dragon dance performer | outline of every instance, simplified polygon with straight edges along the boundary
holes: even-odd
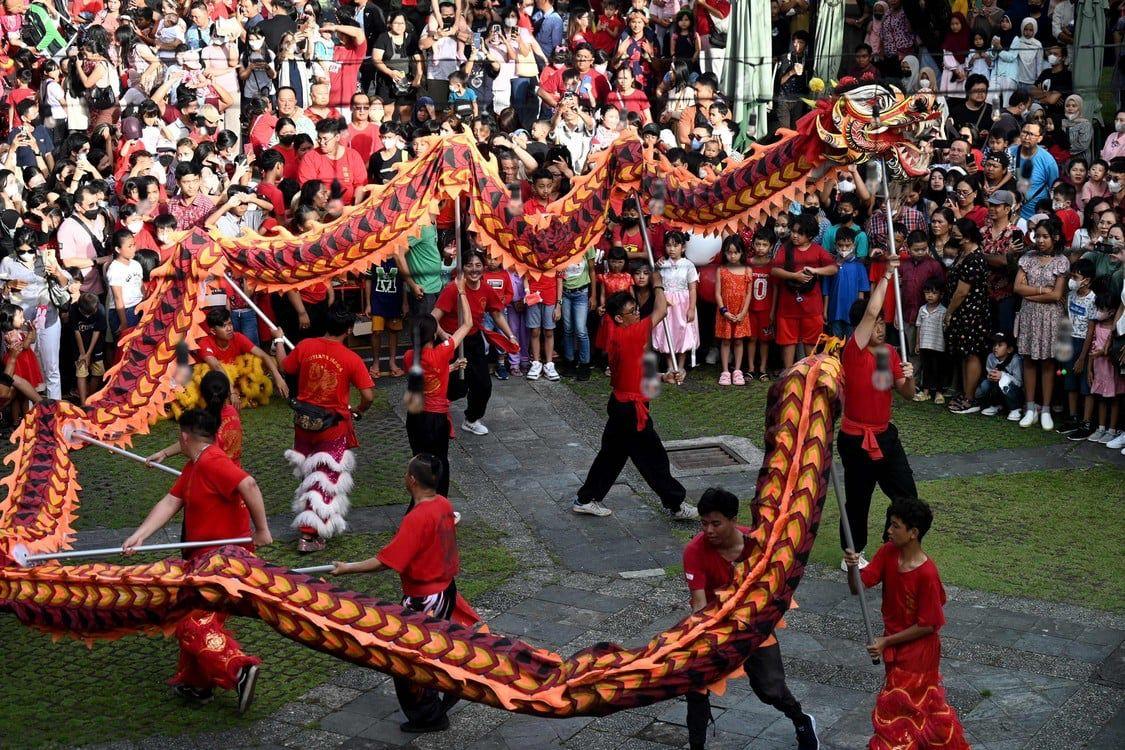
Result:
[[[215,442],[226,455],[240,467],[243,447],[243,430],[239,411],[231,402],[232,391],[230,381],[224,372],[214,370],[204,375],[199,384],[200,395],[205,408],[219,423]],[[182,453],[180,443],[178,442],[147,457],[146,463],[162,463],[168,458]]]
[[[463,276],[455,282],[461,313],[462,324],[443,341],[438,333],[438,323],[432,315],[419,315],[414,326],[419,341],[424,342],[418,360],[422,370],[424,407],[420,413],[407,413],[406,426],[410,448],[413,454],[433,454],[442,464],[436,488],[440,495],[449,495],[450,470],[448,458],[449,444],[453,436],[448,394],[450,375],[457,348],[474,326]],[[415,362],[415,351],[411,350],[404,355],[404,366],[409,370]]]
[[[721,488],[708,488],[697,503],[702,531],[691,540],[683,551],[683,569],[690,593],[692,612],[698,612],[716,600],[716,591],[731,585],[734,565],[751,559],[762,552],[751,536],[751,529],[737,524],[739,500],[735,495]],[[794,723],[799,750],[817,750],[819,744],[814,717],[806,713],[787,687],[779,644],[772,633],[747,659],[743,666],[753,691],[760,701],[780,711]],[[709,695],[706,691],[686,693],[689,742],[690,750],[702,750],[705,746],[707,728],[711,718]]]
[[[936,565],[921,549],[921,540],[932,525],[932,511],[926,503],[915,498],[894,500],[889,510],[888,542],[884,543],[860,574],[864,586],[869,588],[882,583],[882,612],[885,634],[866,647],[872,656],[881,656],[885,664],[885,682],[872,715],[875,734],[868,744],[869,750],[959,750],[969,748],[956,713],[947,703],[940,670],[941,644],[938,632],[945,622],[943,610],[947,598]],[[851,564],[857,564],[860,555],[847,549],[844,559]],[[849,575],[849,585],[853,594],[858,593],[854,579]]]
[[[893,398],[891,387],[906,399],[911,399],[915,391],[913,367],[909,362],[903,363],[895,348],[886,344],[886,326],[882,313],[889,282],[900,261],[893,257],[866,301],[857,300],[849,311],[854,333],[846,342],[841,355],[842,370],[843,416],[836,443],[843,469],[847,515],[862,568],[867,563],[863,553],[867,540],[870,504],[876,483],[889,498],[917,496],[917,491],[912,471],[891,416]],[[844,535],[841,527],[841,549],[845,548]],[[846,563],[842,562],[841,569],[846,571]]]
[[[230,459],[215,442],[220,420],[203,409],[193,409],[180,416],[179,449],[189,460],[170,492],[154,506],[144,521],[122,546],[127,555],[168,522],[182,507],[184,511],[183,542],[193,542],[251,536],[251,518],[253,522],[253,543],[245,546],[251,550],[272,543],[260,489],[253,478]],[[239,713],[245,712],[252,702],[260,659],[243,653],[232,633],[224,627],[225,613],[195,611],[186,616],[175,628],[180,650],[178,670],[169,682],[181,697],[203,703],[211,701],[214,687],[237,691]],[[214,551],[214,546],[185,550],[188,560],[198,559]]]
[[[300,530],[298,551],[304,553],[323,550],[327,539],[345,530],[355,459],[351,449],[358,445],[354,424],[370,406],[374,398],[374,383],[364,361],[344,344],[354,321],[354,315],[338,302],[328,309],[325,336],[302,340],[282,362],[283,373],[297,376],[298,392],[294,403],[294,447],[285,454],[300,481],[292,508],[297,515],[292,525]],[[361,401],[353,412],[350,407],[350,390],[352,386],[360,390]]]
[[[466,406],[462,430],[478,435],[486,435],[489,431],[481,420],[486,411],[492,388],[485,339],[510,353],[518,350],[518,342],[502,313],[504,304],[497,292],[482,281],[484,270],[484,254],[476,249],[466,254],[462,268],[464,282],[460,287],[451,281],[440,293],[431,314],[440,325],[442,338],[449,338],[459,327],[458,316],[459,300],[462,293],[467,296],[472,325],[464,340],[464,353],[467,363],[464,377],[450,378],[447,397],[452,401],[466,397]],[[492,312],[494,322],[503,335],[483,329],[484,312]]]
[[[674,520],[693,520],[699,517],[696,508],[685,503],[686,489],[671,475],[668,455],[654,427],[648,407],[649,398],[642,392],[643,361],[654,327],[667,315],[668,307],[661,283],[653,285],[654,305],[652,315],[640,320],[637,300],[627,292],[616,292],[605,301],[606,311],[615,325],[609,338],[607,351],[610,365],[612,392],[607,405],[608,418],[603,431],[600,448],[588,472],[585,482],[577,491],[572,510],[576,513],[605,517],[613,513],[601,503],[630,458],[646,482],[655,491]]]
[[[442,468],[440,460],[431,454],[417,454],[409,461],[404,481],[411,498],[411,505],[394,537],[376,556],[359,562],[335,562],[333,574],[370,573],[391,569],[399,574],[403,591],[402,607],[433,617],[471,626],[479,618],[458,595],[455,578],[459,571],[459,557],[456,538],[456,518],[451,502],[436,489]],[[406,733],[425,733],[443,731],[449,727],[447,712],[458,700],[453,696],[443,696],[435,690],[396,676],[394,683],[396,694],[407,720],[399,726]]]

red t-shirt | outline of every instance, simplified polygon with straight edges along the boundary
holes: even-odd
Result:
[[[282,179],[298,179],[298,169],[300,160],[295,148],[278,145],[272,147],[282,155],[284,162],[284,166]]]
[[[353,47],[346,44],[337,44],[334,48],[334,59],[330,67],[330,95],[329,106],[338,107],[349,106],[352,95],[356,92],[360,66],[367,52],[367,41],[361,38]]]
[[[943,611],[946,595],[936,566],[930,558],[916,569],[904,573],[899,571],[900,550],[888,541],[880,547],[868,565],[860,573],[864,585],[869,588],[883,582],[882,611],[885,636],[893,635],[915,625],[935,628],[933,633],[907,643],[886,648],[883,656],[885,663],[914,672],[927,672],[939,669],[941,648],[938,632],[945,622]]]
[[[297,171],[297,179],[302,185],[313,180],[318,180],[331,189],[333,183],[338,183],[343,191],[342,198],[343,202],[349,204],[353,202],[355,187],[367,184],[367,175],[366,162],[354,148],[345,147],[342,157],[333,159],[316,149],[309,151],[300,161]]]
[[[733,578],[733,567],[735,563],[745,561],[753,549],[751,542],[747,538],[739,559],[730,562],[722,556],[715,547],[708,543],[703,533],[699,533],[685,547],[682,559],[685,579],[690,591],[704,591],[708,604],[714,602],[717,590],[729,586]],[[745,537],[751,533],[748,527],[738,526],[739,530]]]
[[[421,366],[423,372],[424,412],[448,414],[450,402],[447,397],[450,374],[449,365],[457,354],[451,338],[439,344],[422,349]],[[414,351],[409,349],[404,356],[404,365],[408,370],[414,363]]]
[[[704,8],[697,3],[694,10],[695,22],[695,31],[702,36],[710,34],[713,24],[713,16]],[[708,4],[716,10],[720,11],[723,18],[729,18],[731,9],[731,3],[726,0],[709,0]]]
[[[494,290],[500,298],[501,302],[505,307],[513,301],[514,293],[510,276],[506,270],[501,269],[494,271],[486,271],[482,277],[482,282]]]
[[[216,444],[211,444],[203,451],[197,460],[188,462],[169,493],[182,500],[184,505],[183,542],[203,541],[252,536],[250,516],[237,487],[249,475],[242,469]],[[188,558],[209,554],[216,547],[184,550]],[[252,550],[253,545],[241,545]]]
[[[611,371],[611,385],[615,395],[641,394],[641,381],[643,373],[643,355],[651,337],[652,327],[652,317],[647,317],[629,326],[614,326],[608,345],[608,354]]]
[[[394,537],[377,555],[379,561],[399,573],[404,595],[421,597],[444,591],[459,571],[459,558],[456,541],[456,531],[452,505],[445,496],[437,495],[433,499],[417,503],[404,517]]]
[[[312,305],[319,304],[327,299],[329,287],[326,283],[315,283],[301,289],[298,293],[304,303]]]
[[[797,301],[798,293],[790,288],[782,279],[778,285],[779,293],[777,314],[779,318],[823,317],[824,303],[822,293],[822,278],[814,277],[813,289],[800,293],[801,301]],[[791,272],[799,271],[805,267],[816,268],[833,265],[835,261],[822,246],[812,243],[803,250],[794,247],[792,268],[786,264],[787,257],[785,248],[779,249],[774,262],[775,266]]]
[[[370,159],[371,155],[383,148],[379,126],[370,122],[365,129],[359,130],[353,125],[349,125],[347,129],[342,135],[342,143],[356,151],[366,164]]]
[[[773,263],[768,263],[760,266],[746,265],[751,275],[750,290],[751,299],[748,311],[757,312],[767,312],[771,309],[775,284],[771,274]]]
[[[542,297],[541,302],[546,305],[557,305],[559,300],[558,289],[559,276],[543,274],[536,278],[532,278],[529,273],[526,282],[526,287],[529,292],[538,292]]]
[[[239,411],[233,405],[228,403],[223,406],[220,425],[217,433],[215,442],[230,459],[240,466],[242,453],[243,431]]]
[[[623,94],[618,91],[611,92],[607,98],[607,103],[620,109],[626,112],[633,112],[639,115],[650,108],[651,104],[647,96],[644,91],[638,88],[634,88],[632,92],[628,94]]]
[[[876,389],[872,381],[876,368],[876,357],[868,348],[859,349],[853,336],[848,338],[841,356],[843,372],[843,409],[845,419],[879,427],[876,432],[885,430],[891,419],[893,389],[882,391]],[[891,371],[896,381],[904,377],[901,360],[895,347],[884,344],[889,355]],[[842,427],[842,431],[849,432]]]
[[[257,154],[269,147],[269,143],[275,132],[277,120],[277,116],[270,114],[262,114],[255,119],[249,130],[249,135],[251,144]]]
[[[474,290],[466,286],[466,292],[473,325],[469,335],[474,335],[479,333],[483,318],[483,314],[487,311],[497,312],[503,310],[503,305],[499,295],[489,286],[482,282],[478,288]],[[440,323],[441,327],[448,333],[454,332],[458,326],[458,291],[455,283],[450,282],[441,292],[435,304],[435,309],[440,309],[443,313]]]
[[[241,333],[235,331],[231,340],[224,346],[212,336],[205,336],[198,340],[198,349],[196,355],[200,362],[204,362],[206,357],[213,357],[223,364],[233,363],[237,357],[250,352],[254,347],[253,341]]]
[[[283,220],[286,216],[286,209],[284,195],[276,185],[265,183],[259,183],[256,189],[257,194],[262,198],[272,203],[273,207],[272,213],[275,218]]]
[[[645,249],[642,235],[639,227],[629,229],[625,229],[620,226],[615,226],[612,233],[613,239],[613,245],[620,245],[625,249],[628,259],[647,259],[647,254]],[[664,257],[664,232],[656,230],[654,225],[649,230],[649,239],[654,257],[658,261]]]
[[[282,370],[289,375],[298,374],[298,400],[335,412],[343,416],[343,420],[335,426],[323,431],[305,435],[316,442],[329,442],[346,434],[348,449],[358,444],[352,429],[352,420],[349,408],[351,386],[361,390],[375,387],[367,366],[360,357],[341,343],[324,338],[313,338],[300,341],[297,346],[282,362]]]

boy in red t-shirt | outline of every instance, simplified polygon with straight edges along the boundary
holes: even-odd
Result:
[[[183,542],[196,542],[252,536],[252,543],[245,546],[250,550],[272,543],[262,495],[254,479],[230,459],[215,442],[220,420],[202,408],[186,411],[179,419],[179,447],[189,460],[178,479],[167,495],[154,506],[144,521],[121,546],[128,556],[149,537],[163,527],[183,508]],[[221,613],[196,611],[177,624],[176,635],[180,645],[179,666],[171,682],[178,695],[193,701],[203,703],[210,701],[215,687],[238,691],[238,712],[243,714],[252,703],[260,659],[243,653],[232,633],[223,626],[227,615]],[[215,551],[215,547],[186,549],[186,560],[197,560]],[[251,519],[255,530],[251,535]]]
[[[235,362],[238,357],[248,353],[258,357],[269,370],[278,393],[284,398],[289,398],[289,388],[278,367],[275,359],[253,343],[247,336],[234,330],[230,311],[225,307],[215,307],[207,312],[206,323],[210,333],[197,341],[198,348],[195,354],[197,360],[210,366],[211,370],[226,373],[224,366]],[[237,393],[232,387],[232,394],[237,402]]]
[[[485,255],[485,271],[482,277],[482,283],[495,291],[505,309],[500,311],[486,313],[483,320],[484,329],[492,331],[498,330],[495,321],[495,316],[506,316],[515,295],[511,274],[503,268],[499,260],[489,255]],[[510,379],[510,372],[508,366],[508,351],[492,345],[489,353],[496,363],[496,374],[498,379],[502,381]]]
[[[894,500],[888,511],[888,541],[880,547],[868,565],[858,572],[864,587],[870,588],[882,583],[882,609],[885,633],[867,646],[868,654],[885,662],[885,681],[871,716],[875,735],[871,747],[916,747],[922,737],[942,738],[941,747],[956,750],[969,748],[956,713],[947,701],[940,671],[941,644],[938,632],[945,623],[943,611],[946,596],[936,565],[921,549],[921,540],[932,525],[932,511],[926,503],[913,497]],[[849,567],[858,566],[862,560],[854,550],[846,550],[845,561]],[[853,594],[859,593],[855,578],[849,574],[848,581]],[[906,737],[901,727],[910,727]]]
[[[734,565],[763,554],[750,535],[751,529],[737,524],[739,500],[735,495],[721,488],[711,487],[703,493],[697,507],[702,531],[691,540],[683,551],[683,568],[691,599],[690,603],[693,614],[699,612],[716,601],[718,591],[732,584]],[[744,669],[754,693],[762,702],[782,712],[794,724],[799,750],[811,750],[819,747],[814,718],[803,711],[801,704],[790,692],[785,682],[784,668],[777,639],[771,633],[745,660]],[[708,691],[686,693],[689,744],[692,749],[704,747],[707,727],[711,717]],[[783,619],[777,626],[784,627]]]
[[[774,338],[778,295],[776,282],[772,277],[773,261],[771,255],[774,239],[772,232],[759,229],[752,240],[751,255],[746,265],[750,276],[750,303],[748,314],[751,329],[748,352],[748,361],[752,377],[756,372],[761,381],[766,382],[769,378],[767,371],[770,343]]]
[[[824,308],[820,277],[834,276],[839,269],[831,255],[822,247],[812,242],[820,231],[816,219],[809,214],[801,214],[792,221],[790,242],[784,244],[778,252],[771,274],[779,280],[775,339],[782,348],[782,360],[785,368],[791,367],[795,361],[796,345],[800,343],[811,349],[817,342],[824,329]]]
[[[557,323],[561,318],[562,308],[559,303],[562,293],[562,275],[557,273],[552,275],[544,274],[535,279],[530,273],[526,278],[527,290],[524,300],[526,306],[525,319],[530,342],[530,366],[526,376],[528,380],[536,380],[543,376],[552,381],[559,381],[560,377],[552,360],[554,349],[554,331]]]
[[[437,618],[471,625],[475,620],[465,606],[459,607],[455,578],[460,569],[456,537],[457,515],[448,499],[436,491],[443,470],[440,459],[430,454],[417,454],[410,460],[405,477],[406,488],[411,496],[411,504],[394,537],[376,556],[356,563],[335,562],[333,574],[366,573],[394,570],[399,574],[403,591],[402,607]],[[408,720],[400,725],[401,731],[418,734],[443,731],[450,726],[446,713],[456,702],[456,697],[442,695],[436,690],[396,677],[394,683],[397,697]]]

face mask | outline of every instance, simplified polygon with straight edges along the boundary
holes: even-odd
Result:
[[[197,58],[190,58],[183,61],[182,67],[189,70],[197,70],[201,69],[201,61]]]
[[[1072,291],[1077,289],[1079,285],[1075,279],[1068,279],[1068,288]]]
[[[126,224],[126,229],[131,233],[135,235],[139,233],[143,227],[143,222],[139,221],[131,221]]]
[[[1049,65],[1054,66],[1058,64],[1059,60],[1059,56],[1051,54],[1047,57],[1047,61]]]
[[[955,263],[955,259],[951,257],[944,257],[942,261],[945,267],[950,267]]]
[[[20,188],[18,184],[14,181],[10,181],[5,185],[4,190],[4,194],[11,198],[16,197],[20,192]]]
[[[837,187],[840,192],[845,193],[853,192],[856,188],[855,183],[849,180],[842,180],[838,182]]]
[[[852,256],[854,252],[854,247],[853,249],[843,250],[839,250],[839,257],[844,260],[848,259]]]
[[[1116,193],[1120,191],[1123,184],[1118,180],[1110,179],[1107,184],[1108,187],[1111,192]]]
[[[278,137],[279,144],[286,147],[291,147],[293,144],[295,136],[293,135],[282,135]]]
[[[693,151],[699,151],[702,147],[702,141],[697,138],[692,138],[691,143],[691,147]]]
[[[1052,201],[1052,208],[1056,211],[1062,210],[1068,207],[1068,203],[1065,201],[1056,199]]]
[[[636,228],[639,224],[639,218],[635,217],[622,217],[622,226],[629,228]]]
[[[260,38],[254,38],[249,41],[249,46],[251,49],[256,51],[261,49],[264,45],[264,39]]]
[[[32,261],[34,257],[34,253],[29,251],[30,252],[23,252],[19,253],[19,259],[25,263]]]
[[[100,214],[99,209],[95,208],[90,210],[82,211],[82,216],[89,220],[95,220]]]
[[[1115,122],[1115,131],[1120,134],[1125,134],[1125,122]]]
[[[779,239],[783,239],[788,237],[790,233],[789,227],[775,227],[775,234]]]
[[[928,79],[924,79],[919,82],[919,90],[924,91],[929,91],[931,87],[931,83]]]
[[[505,21],[505,26],[508,28],[513,28],[517,27],[518,23],[518,19],[512,18],[506,18]]]

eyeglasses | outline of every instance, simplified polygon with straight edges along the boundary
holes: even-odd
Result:
[[[353,104],[352,107],[354,110],[361,111],[369,110],[371,108],[370,105],[364,104]]]
[[[968,197],[972,195],[974,191],[970,190],[959,190],[954,193],[959,197]]]
[[[988,89],[984,88],[977,87],[970,90],[969,93],[974,94],[983,94],[987,93]]]

